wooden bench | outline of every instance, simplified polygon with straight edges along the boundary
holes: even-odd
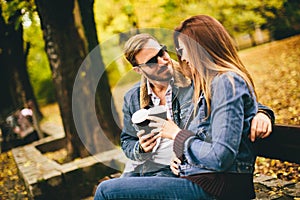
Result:
[[[271,134],[268,138],[257,140],[256,144],[257,154],[259,156],[291,162],[295,163],[300,164],[300,126],[292,125],[281,125],[278,124],[274,125],[273,130]]]

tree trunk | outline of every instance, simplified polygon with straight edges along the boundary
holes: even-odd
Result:
[[[0,104],[0,114],[3,121],[6,117],[20,106],[22,102],[20,96],[18,97],[16,94],[16,85],[13,79],[14,70],[13,69],[14,65],[11,65],[12,55],[12,48],[10,45],[10,43],[13,38],[12,33],[13,29],[12,25],[6,24],[2,15],[2,10],[0,5],[0,89],[1,93]]]
[[[76,157],[85,157],[96,152],[94,143],[98,141],[102,141],[102,149],[106,150],[114,147],[108,143],[102,134],[101,129],[95,125],[93,115],[95,107],[93,105],[95,99],[92,99],[93,91],[92,85],[94,78],[90,79],[86,78],[86,72],[92,65],[83,65],[87,68],[80,72],[82,62],[88,53],[85,47],[87,43],[85,36],[75,24],[74,9],[74,0],[66,0],[62,1],[58,0],[36,0],[37,9],[41,20],[42,29],[44,34],[45,46],[52,72],[57,98],[68,143],[67,148],[70,160]],[[80,80],[81,84],[77,85],[76,79]]]
[[[25,105],[26,107],[31,107],[31,108],[36,111],[34,113],[36,117],[38,122],[42,119],[43,116],[39,108],[36,98],[34,94],[32,84],[31,86],[29,75],[27,70],[27,66],[26,62],[30,47],[29,44],[27,44],[25,53],[24,51],[23,53],[24,46],[23,35],[23,29],[22,25],[20,25],[20,30],[21,28],[20,34],[20,36],[22,39],[23,40],[19,41],[19,45],[21,46],[20,50],[18,53],[21,55],[17,56],[20,58],[19,62],[20,64],[18,68],[18,70],[20,77],[21,84],[25,93]],[[40,137],[44,136],[40,134],[39,134]],[[30,101],[30,106],[28,104]],[[40,130],[37,131],[40,132]]]
[[[77,157],[82,157],[90,155],[78,137],[72,115],[72,88],[76,73],[85,55],[83,43],[77,32],[74,22],[73,12],[74,2],[73,0],[66,0],[62,1],[56,0],[36,0],[37,9],[41,22],[45,43],[45,48],[49,61],[52,72],[53,81],[55,86],[57,99],[59,106],[65,133],[67,138],[68,144],[67,143],[68,159],[66,160],[71,160]]]
[[[1,99],[1,111],[6,109],[10,112],[14,111],[21,108],[21,107],[26,106],[28,101],[32,101],[36,109],[37,115],[40,119],[42,116],[35,98],[31,84],[29,80],[28,72],[27,70],[26,59],[28,51],[24,52],[23,30],[22,23],[16,26],[18,17],[21,15],[20,11],[15,13],[9,19],[7,25],[5,22],[2,15],[2,9],[1,11],[0,22],[1,32],[0,42],[1,48],[0,56],[1,70],[1,90],[4,95]]]
[[[257,46],[256,41],[254,37],[253,33],[249,33],[251,43],[251,47]]]
[[[108,78],[102,58],[101,51],[101,47],[94,49],[99,44],[97,35],[96,26],[94,18],[94,12],[93,8],[94,4],[94,0],[78,0],[79,7],[81,15],[82,23],[84,31],[87,41],[88,52],[92,52],[94,50],[93,54],[97,53],[99,57],[97,65],[99,71],[104,71],[99,81],[97,89],[95,103],[97,115],[100,124],[106,136],[115,144],[120,144],[120,136],[121,130],[118,125],[119,124],[119,117],[116,110],[110,89]],[[95,143],[95,146],[99,146],[99,144]]]

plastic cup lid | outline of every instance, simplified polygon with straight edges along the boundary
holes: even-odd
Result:
[[[161,106],[157,106],[150,108],[149,109],[149,113],[150,115],[153,114],[151,115],[155,114],[162,113],[167,111],[165,106],[163,105],[159,105]]]
[[[142,122],[146,120],[148,116],[149,112],[147,109],[141,109],[137,111],[132,115],[132,119],[131,119],[133,123],[137,124]]]

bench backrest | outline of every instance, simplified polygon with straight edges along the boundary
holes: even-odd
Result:
[[[275,126],[274,124],[273,130],[271,134],[268,138],[257,140],[256,144],[257,154],[259,156],[291,162],[300,164],[300,126],[284,125],[280,125],[276,124]]]

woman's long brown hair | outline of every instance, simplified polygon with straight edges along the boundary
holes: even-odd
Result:
[[[252,78],[237,54],[237,50],[230,36],[223,26],[215,19],[206,15],[198,15],[189,18],[182,22],[180,26],[175,29],[174,36],[174,42],[176,47],[179,48],[178,39],[180,39],[185,45],[187,49],[185,49],[189,57],[189,61],[194,70],[189,69],[191,72],[191,78],[194,83],[194,95],[193,99],[196,107],[197,101],[202,91],[203,92],[208,108],[208,115],[210,114],[211,84],[214,77],[225,72],[234,72],[240,75],[246,82],[250,91],[254,91],[256,95]],[[178,59],[182,67],[187,67],[181,60],[180,54],[178,55]],[[230,78],[232,84],[234,84],[233,80]]]

